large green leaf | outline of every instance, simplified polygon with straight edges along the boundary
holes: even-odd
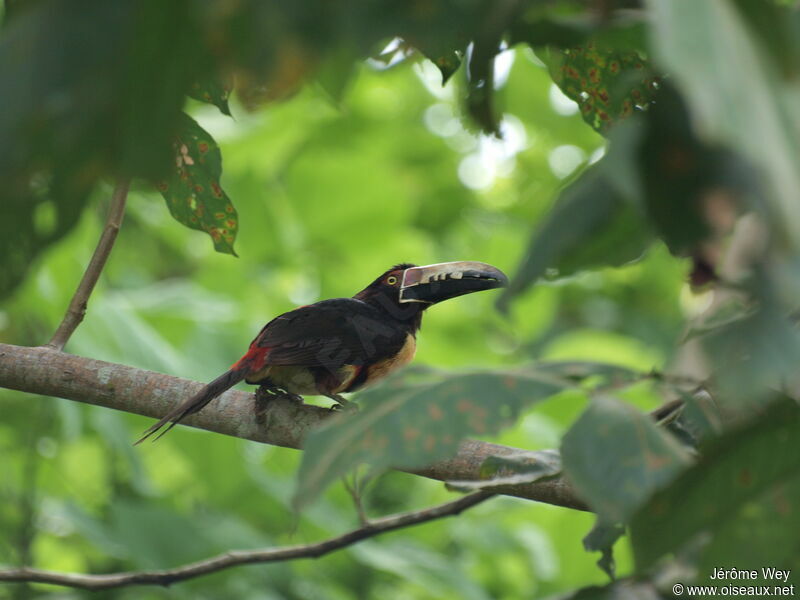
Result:
[[[800,510],[796,501],[800,474],[800,454],[796,445],[800,437],[800,409],[794,400],[783,399],[750,424],[726,434],[704,448],[698,463],[657,494],[632,519],[631,536],[638,571],[642,572],[652,567],[657,560],[668,553],[678,553],[697,540],[712,539],[700,564],[705,573],[715,566],[732,565],[742,568],[759,568],[765,565],[779,567],[799,552],[797,532],[800,528]]]
[[[797,166],[800,155],[800,93],[794,79],[783,77],[784,68],[773,61],[760,36],[747,19],[755,8],[743,12],[742,7],[754,3],[711,0],[700,2],[671,2],[667,0],[647,0],[652,13],[652,46],[659,63],[670,72],[675,83],[686,95],[696,128],[708,142],[725,144],[749,160],[765,177],[766,196],[777,238],[784,236],[794,251],[800,248],[800,213],[797,209],[797,191],[800,187],[800,170]],[[781,9],[784,23],[797,18],[788,6]],[[782,26],[771,30],[769,35],[782,36]],[[771,13],[776,3],[765,3],[773,5],[764,9]]]
[[[650,417],[616,400],[602,397],[595,400],[564,436],[561,449],[564,471],[579,495],[607,522],[625,522],[656,490],[665,485],[690,463],[689,455],[675,439],[657,427]]]
[[[599,165],[581,175],[579,179],[566,188],[545,221],[535,233],[514,278],[499,300],[499,305],[504,308],[512,297],[519,294],[544,275],[566,276],[581,270],[607,265],[615,266],[624,264],[640,257],[652,240],[651,234],[635,205],[626,198],[618,183],[611,178],[611,170]]]
[[[0,45],[0,141],[0,178],[3,182],[0,197],[0,296],[17,286],[39,253],[69,232],[78,220],[90,193],[101,178],[134,175],[155,177],[169,165],[169,143],[198,54],[183,54],[195,37],[195,23],[183,0],[170,3],[125,0],[109,3],[101,0],[27,2],[4,21]]]
[[[523,407],[548,397],[568,387],[569,383],[550,375],[544,375],[533,369],[526,371],[497,371],[465,374],[437,375],[435,381],[402,385],[392,383],[358,395],[362,409],[355,415],[341,415],[311,434],[305,442],[295,501],[299,507],[312,500],[331,483],[359,464],[367,462],[373,469],[421,467],[436,460],[453,454],[464,436],[492,434],[513,422]]]
[[[221,186],[222,161],[220,151],[214,139],[193,120],[184,114],[183,125],[174,142],[175,166],[169,179],[158,182],[156,186],[165,199],[171,213],[176,220],[190,228],[204,231],[210,235],[217,251],[236,255],[233,246],[238,228],[238,218],[236,210]]]

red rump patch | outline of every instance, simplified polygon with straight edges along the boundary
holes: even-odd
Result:
[[[235,363],[232,365],[231,370],[237,370],[246,369],[250,371],[259,371],[265,366],[267,358],[269,354],[270,348],[265,346],[259,346],[253,344],[245,355]]]

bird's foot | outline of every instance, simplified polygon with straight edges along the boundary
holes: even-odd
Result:
[[[276,399],[285,399],[296,403],[303,404],[304,400],[302,396],[290,392],[281,388],[274,386],[263,386],[263,385],[256,389],[256,399],[263,401],[268,401]]]

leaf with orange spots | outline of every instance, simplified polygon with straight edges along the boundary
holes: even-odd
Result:
[[[220,150],[212,137],[187,115],[183,115],[180,131],[174,141],[174,164],[171,176],[166,180],[157,182],[156,186],[166,201],[171,214],[176,220],[190,228],[207,232],[212,239],[215,249],[219,252],[236,255],[233,246],[238,229],[238,218],[236,210],[220,184],[222,165]]]
[[[200,101],[215,105],[223,114],[230,116],[229,99],[233,87],[233,83],[231,79],[223,80],[209,78],[199,82],[194,82],[189,89],[188,95],[193,98]]]
[[[375,471],[391,467],[418,468],[454,454],[460,442],[467,436],[493,434],[514,422],[524,408],[574,385],[549,373],[538,373],[534,367],[527,370],[457,373],[432,372],[420,380],[400,382],[400,378],[393,378],[382,385],[357,396],[361,409],[357,414],[337,416],[307,437],[294,502],[300,508],[315,498],[331,483],[358,465],[367,462]],[[515,385],[507,385],[512,378]]]
[[[787,569],[800,550],[800,505],[797,500],[800,496],[800,409],[796,401],[783,397],[750,422],[732,430],[702,447],[700,459],[668,487],[655,495],[636,513],[631,524],[631,539],[637,566],[641,573],[666,554],[677,554],[689,547],[694,548],[699,581],[706,581],[714,567],[731,565],[743,569],[759,569],[764,565]],[[698,547],[697,540],[704,540],[708,543]]]
[[[646,109],[652,101],[658,86],[658,78],[653,72],[647,57],[635,50],[621,50],[591,39],[586,43],[562,50],[553,49],[550,54],[550,71],[555,82],[567,96],[576,102],[585,121],[599,132],[604,133],[617,122],[630,116],[636,111]]]
[[[690,464],[689,454],[673,436],[656,426],[650,416],[610,397],[596,398],[564,436],[561,449],[565,474],[575,487],[577,493],[596,512],[608,522],[624,522],[657,490],[666,485],[682,470]]]

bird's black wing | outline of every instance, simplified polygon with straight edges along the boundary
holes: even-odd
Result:
[[[396,323],[386,318],[382,312],[366,303],[351,297],[323,301],[293,310],[277,317],[267,324],[253,342],[253,346],[268,348],[266,363],[272,365],[286,365],[336,367],[344,364],[363,365],[392,355],[400,349],[405,341],[406,333]]]

